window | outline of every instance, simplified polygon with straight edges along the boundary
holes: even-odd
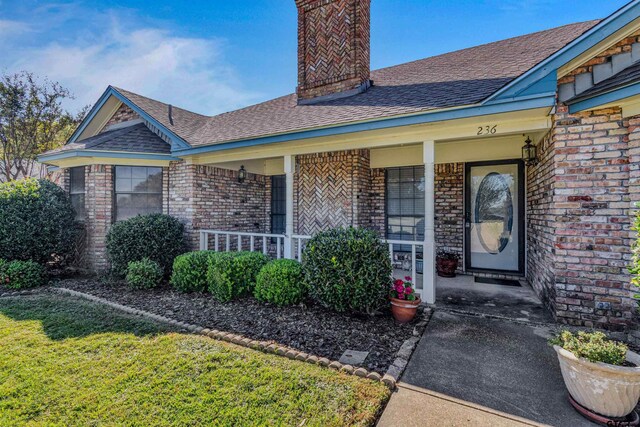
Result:
[[[75,167],[70,169],[70,177],[69,188],[70,200],[75,212],[75,219],[78,221],[84,221],[86,217],[85,196],[85,167]]]
[[[124,220],[139,215],[158,213],[162,213],[162,168],[158,167],[144,167],[116,166],[115,171],[115,221]]]
[[[391,168],[386,170],[386,207],[387,239],[419,241],[424,240],[424,209],[425,205],[424,194],[425,187],[424,172],[424,167],[404,167],[400,168]],[[411,250],[409,245],[397,249],[401,251]]]
[[[271,176],[271,234],[284,234],[286,230],[286,175]]]

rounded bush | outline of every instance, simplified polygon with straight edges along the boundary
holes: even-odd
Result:
[[[63,263],[72,257],[77,231],[74,221],[74,213],[73,208],[66,193],[55,184],[47,180],[38,180],[28,179],[0,184],[0,258],[8,260],[30,260],[43,264],[53,261]]]
[[[256,278],[261,268],[268,263],[268,257],[261,253],[255,252],[223,252],[214,254],[209,257],[208,264],[207,277],[208,289],[215,299],[221,302],[226,302],[238,297],[252,292],[255,285]]]
[[[147,258],[139,261],[132,261],[128,263],[126,278],[127,284],[134,289],[149,289],[157,287],[161,283],[164,273],[162,269],[158,263]]]
[[[208,261],[210,256],[216,252],[210,251],[194,251],[179,256],[174,260],[172,275],[170,281],[171,285],[176,289],[183,292],[202,292],[207,290],[207,277]]]
[[[391,281],[392,268],[387,245],[382,242],[373,231],[351,227],[349,228],[338,228],[318,233],[309,241],[303,254],[303,272],[310,296],[324,307],[340,312],[374,313],[385,304]]]
[[[186,251],[184,236],[184,226],[178,219],[162,214],[151,214],[138,216],[113,224],[107,235],[106,244],[107,255],[113,272],[117,275],[125,276],[129,262],[141,260],[147,258],[158,263],[165,275],[169,275],[175,258]]]
[[[301,264],[294,260],[284,259],[272,261],[265,265],[258,274],[254,291],[254,296],[257,300],[271,303],[281,306],[297,304],[301,302],[305,299],[307,293],[307,289],[303,279],[302,269]]]
[[[32,261],[22,261],[16,260],[0,266],[0,282],[10,289],[23,289],[32,288],[44,285],[46,280],[46,269],[41,265]]]

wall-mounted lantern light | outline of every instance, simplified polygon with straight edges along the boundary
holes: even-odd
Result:
[[[245,165],[242,165],[238,172],[238,181],[239,183],[243,183],[245,180],[247,176],[247,172],[244,166]]]
[[[530,137],[527,137],[525,144],[522,148],[522,159],[528,167],[538,163],[537,152],[537,148],[531,141]]]

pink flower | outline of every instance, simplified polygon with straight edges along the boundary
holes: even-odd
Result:
[[[404,285],[402,284],[398,284],[400,285],[396,285],[395,289],[399,294],[404,293]]]
[[[406,294],[410,294],[413,293],[413,289],[410,287],[406,287],[404,291]]]
[[[399,285],[403,285],[403,281],[401,279],[397,279],[394,281],[394,285],[398,286]]]
[[[398,295],[398,299],[404,300],[405,299],[405,295],[401,293]]]
[[[413,279],[409,276],[405,276],[405,280],[407,281],[411,281]]]

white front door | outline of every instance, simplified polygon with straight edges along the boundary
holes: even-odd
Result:
[[[470,271],[483,271],[523,273],[524,227],[524,207],[523,166],[521,161],[500,161],[492,162],[470,163],[466,165],[465,231],[466,239],[466,268]]]

